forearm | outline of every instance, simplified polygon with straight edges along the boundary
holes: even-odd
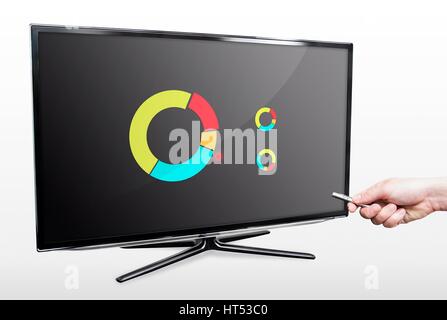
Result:
[[[447,211],[447,177],[443,177],[441,178],[434,178],[430,181],[427,194],[428,200],[433,208],[434,211]]]

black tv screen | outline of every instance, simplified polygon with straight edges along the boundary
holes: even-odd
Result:
[[[349,171],[349,143],[352,44],[263,39],[250,37],[88,28],[71,28],[33,25],[32,31],[37,218],[37,245],[39,250],[125,243],[170,237],[191,236],[254,227],[271,226],[347,215],[343,203],[330,197],[333,191],[348,193]]]

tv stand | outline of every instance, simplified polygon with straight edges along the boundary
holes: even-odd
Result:
[[[243,233],[230,236],[212,237],[208,237],[195,240],[142,245],[122,247],[126,249],[145,248],[178,247],[191,247],[185,250],[161,260],[155,262],[138,269],[125,274],[115,279],[121,283],[135,278],[154,271],[180,261],[208,250],[212,250],[252,254],[274,256],[307,259],[315,259],[314,254],[262,248],[251,247],[238,245],[228,244],[230,242],[269,234],[269,231],[259,231],[257,232]]]

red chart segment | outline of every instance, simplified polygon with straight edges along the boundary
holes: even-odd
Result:
[[[218,119],[212,107],[202,96],[197,93],[193,93],[190,100],[188,104],[188,108],[192,110],[199,118],[205,131],[210,130],[215,130],[219,129]]]

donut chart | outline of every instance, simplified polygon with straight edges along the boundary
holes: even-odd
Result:
[[[129,135],[130,148],[135,160],[142,170],[154,178],[162,181],[173,182],[181,181],[189,179],[203,170],[213,156],[217,140],[217,131],[219,128],[218,120],[212,107],[202,96],[195,92],[191,93],[179,90],[167,90],[154,94],[142,103],[135,113],[130,126]],[[169,164],[158,159],[152,152],[149,147],[147,139],[147,133],[150,123],[157,114],[169,108],[173,108],[188,109],[194,112],[201,121],[203,128],[201,135],[200,145],[197,151],[193,154],[191,158],[178,164]]]
[[[276,155],[272,150],[268,149],[262,149],[258,154],[256,158],[256,162],[260,170],[265,171],[272,171],[275,167],[277,162]],[[265,155],[267,155],[271,157],[271,163],[267,166],[264,165],[261,160],[262,160],[261,157]]]
[[[276,112],[273,108],[269,107],[265,106],[267,107],[261,107],[257,112],[255,116],[255,123],[258,129],[262,131],[269,131],[269,130],[273,129],[276,124],[277,120]],[[260,121],[260,118],[263,113],[269,113],[271,117],[271,122],[268,126],[263,126]]]

